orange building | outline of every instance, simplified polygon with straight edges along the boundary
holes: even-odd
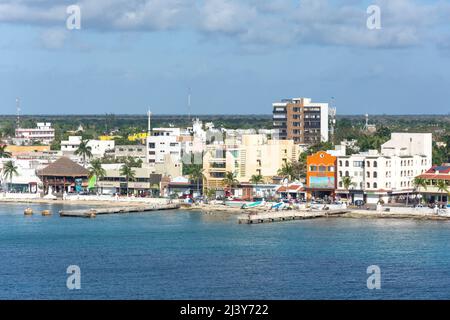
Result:
[[[308,199],[313,197],[315,198],[334,197],[336,188],[336,173],[337,157],[331,155],[323,151],[320,151],[307,157],[307,167],[306,190]]]

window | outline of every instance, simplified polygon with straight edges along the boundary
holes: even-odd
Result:
[[[317,166],[310,166],[310,171],[317,171]]]
[[[367,188],[370,188],[370,183],[367,183]]]
[[[349,167],[349,161],[345,161],[345,166],[348,167]]]
[[[367,178],[370,178],[370,172],[367,172]]]
[[[373,183],[373,188],[377,188],[377,183],[375,183],[377,182]]]
[[[341,168],[342,164],[342,161],[340,159],[339,161],[339,165]]]
[[[377,178],[377,172],[373,172],[373,178]]]
[[[324,166],[319,166],[319,172],[326,172],[326,167]]]
[[[345,171],[345,176],[348,177],[349,177],[349,171]]]
[[[373,166],[373,167],[377,167],[377,161],[374,161]]]
[[[339,171],[339,177],[342,177],[342,171]]]
[[[149,148],[154,149],[155,147],[155,143],[149,143]]]
[[[371,162],[367,161],[366,166],[369,167],[370,167],[370,163]]]
[[[334,172],[335,171],[334,168],[335,170],[334,166],[328,166],[328,171],[330,172]]]

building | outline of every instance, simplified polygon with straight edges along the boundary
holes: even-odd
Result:
[[[426,186],[416,186],[417,190],[425,203],[440,203],[438,202],[449,204],[450,188],[450,164],[446,163],[438,166],[434,166],[425,172],[418,176],[418,178],[426,180],[425,181]]]
[[[287,199],[291,199],[306,200],[307,198],[307,192],[303,184],[299,183],[295,183],[291,184],[288,184],[283,186],[279,186],[276,190],[276,192],[280,198]]]
[[[126,194],[128,187],[128,192],[131,194],[144,195],[154,195],[158,194],[161,187],[161,182],[164,177],[171,178],[182,176],[182,167],[181,163],[174,163],[171,159],[167,154],[164,163],[152,165],[144,164],[139,168],[137,167],[132,169],[135,173],[135,179],[127,183],[126,178],[119,173],[123,163],[107,164],[102,165],[106,172],[106,175],[100,179],[99,179],[97,183],[100,193],[107,194],[113,194],[117,193],[122,194]]]
[[[205,178],[204,186],[209,189],[213,188],[222,190],[226,187],[223,182],[226,172],[232,172],[239,183],[248,183],[253,175],[261,175],[263,178],[263,183],[272,183],[274,178],[283,164],[297,160],[300,153],[300,148],[291,140],[278,140],[268,139],[266,135],[256,134],[252,135],[244,135],[238,139],[226,139],[223,144],[216,144],[208,145],[203,160],[203,166]]]
[[[104,157],[105,153],[110,150],[114,150],[115,145],[115,141],[111,140],[95,140],[91,139],[93,140],[88,140],[87,146],[91,148],[92,158],[100,158]],[[64,156],[68,156],[73,157],[75,152],[78,148],[82,141],[82,136],[69,136],[67,140],[61,141],[61,150]]]
[[[36,128],[16,128],[15,133],[14,143],[17,145],[26,145],[34,143],[51,144],[55,137],[55,130],[51,127],[51,123],[47,123],[41,122],[43,123],[37,123]]]
[[[336,185],[337,157],[330,154],[324,151],[320,151],[307,157],[307,168],[306,185],[307,197],[308,199],[315,198],[325,198],[327,197],[334,198],[335,196]]]
[[[131,157],[135,159],[136,160],[141,159],[144,163],[146,160],[146,149],[145,145],[117,145],[119,146],[115,146],[114,151],[114,155],[113,155],[115,159],[125,159],[129,157]]]
[[[181,128],[155,128],[147,139],[147,146],[146,144],[147,152],[146,156],[147,158],[147,163],[151,164],[160,163],[164,162],[165,155],[170,155],[175,162],[181,161],[182,152],[181,145],[179,138],[181,134]]]
[[[148,136],[148,133],[146,132],[142,132],[140,133],[136,133],[128,136],[128,141],[134,142],[138,141],[142,143],[143,144],[145,144],[146,140]]]
[[[38,193],[42,191],[40,188],[42,184],[40,179],[36,174],[36,169],[40,162],[35,161],[25,160],[12,160],[17,168],[17,175],[13,175],[11,179],[7,178],[0,174],[0,189],[5,190],[9,192],[20,193],[30,193],[34,194]],[[0,162],[0,171],[1,173],[4,163],[12,159],[1,159]]]
[[[327,103],[314,103],[308,98],[295,98],[293,99],[285,99],[280,102],[273,103],[273,127],[278,130],[280,139],[292,139],[297,144],[304,144],[311,145],[328,141],[329,137],[329,108]]]
[[[83,191],[87,186],[87,182],[89,174],[88,170],[66,157],[62,157],[42,169],[37,171],[37,175],[41,180],[43,184],[44,193],[56,193],[61,194],[65,192],[71,193]]]
[[[8,145],[5,150],[10,153],[13,158],[24,155],[34,152],[46,152],[50,151],[50,146],[46,145],[47,146],[30,146],[12,145]]]
[[[363,200],[369,203],[376,203],[381,200],[386,203],[391,202],[403,202],[415,192],[413,180],[417,176],[425,172],[432,165],[432,135],[427,133],[393,133],[390,140],[381,146],[381,151],[374,150],[346,156],[338,156],[337,163],[337,193],[340,197],[347,198],[352,201],[359,200]],[[345,183],[344,177],[350,177],[351,182],[347,189]]]

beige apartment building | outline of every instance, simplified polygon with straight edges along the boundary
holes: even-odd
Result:
[[[265,183],[271,183],[273,178],[284,163],[291,162],[298,159],[300,153],[300,149],[298,145],[294,144],[293,140],[276,140],[268,139],[264,134],[251,134],[228,140],[221,144],[208,145],[203,160],[203,166],[205,178],[204,187],[209,189],[213,188],[219,190],[224,188],[223,179],[225,176],[226,172],[234,172],[237,181],[241,183],[245,183],[250,181],[252,175],[262,175]]]

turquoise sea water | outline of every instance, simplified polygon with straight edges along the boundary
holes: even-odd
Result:
[[[0,205],[0,299],[397,299],[450,299],[450,223],[412,220],[328,219],[254,225],[238,225],[235,217],[228,215],[209,215],[198,212],[166,211],[168,212],[100,216],[95,219],[61,218],[55,213],[63,207],[56,205],[34,205],[35,215],[29,218],[23,215],[24,204]],[[68,290],[66,286],[66,270],[69,265],[78,265],[81,269],[81,290]],[[366,285],[367,275],[366,270],[369,265],[378,265],[381,269],[381,290],[368,290]],[[40,210],[49,209],[56,214],[50,217],[41,217]]]

